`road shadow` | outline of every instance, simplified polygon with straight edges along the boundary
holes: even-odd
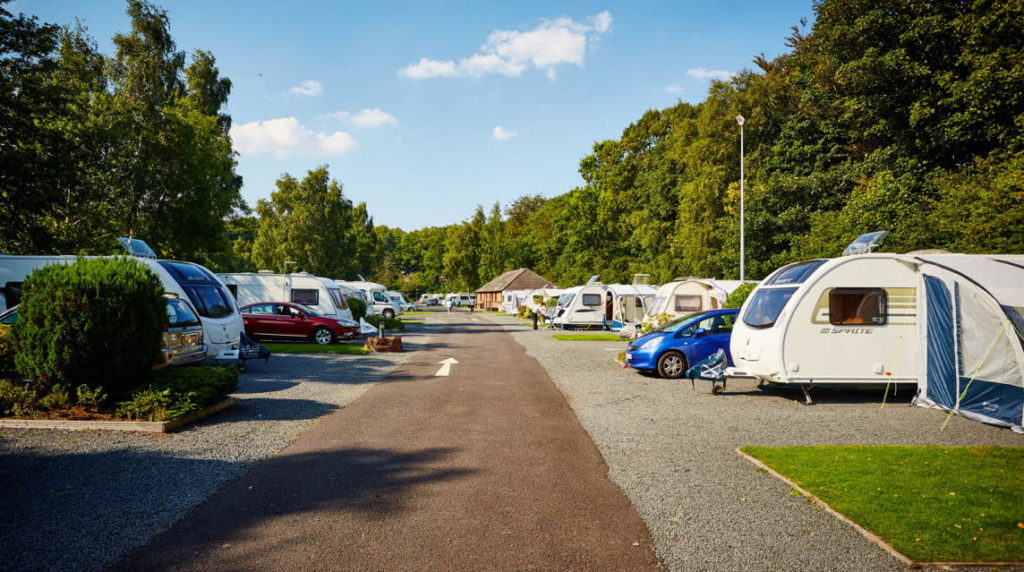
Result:
[[[845,388],[814,387],[809,390],[813,403],[856,404],[886,403],[896,405],[910,405],[917,389],[903,387],[896,389],[890,388],[887,395],[884,389],[867,389]],[[755,387],[751,389],[735,390],[727,389],[719,395],[723,397],[734,396],[750,396],[773,397],[804,402],[804,393],[799,386],[786,386],[782,387],[766,386]]]
[[[477,471],[466,468],[441,468],[446,460],[458,450],[450,448],[432,448],[410,451],[363,448],[347,448],[272,457],[196,507],[181,520],[152,539],[150,543],[108,566],[109,570],[141,570],[191,568],[206,568],[206,558],[216,556],[216,569],[245,569],[261,559],[306,540],[300,529],[322,518],[329,520],[341,539],[350,525],[350,518],[377,521],[406,510],[407,503],[420,488],[436,482],[466,477]],[[259,542],[247,542],[254,529],[261,530]],[[267,533],[279,529],[285,521],[285,534]],[[297,518],[295,529],[291,528],[292,519]]]

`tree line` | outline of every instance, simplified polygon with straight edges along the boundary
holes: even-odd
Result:
[[[132,32],[115,37],[116,54],[104,57],[79,25],[61,28],[0,11],[1,83],[0,252],[17,253],[96,251],[129,233],[147,240],[164,256],[191,259],[223,270],[291,269],[337,278],[364,276],[408,292],[472,290],[504,271],[526,266],[563,285],[577,284],[598,273],[605,282],[627,281],[633,273],[648,273],[656,283],[687,275],[736,279],[739,272],[739,128],[734,117],[744,115],[746,186],[746,276],[758,279],[780,265],[800,259],[837,255],[857,234],[889,229],[888,251],[940,248],[961,252],[1024,252],[1024,0],[925,2],[914,0],[825,0],[814,3],[815,23],[795,26],[787,40],[788,51],[775,58],[755,57],[754,68],[713,84],[703,102],[647,111],[613,140],[597,142],[579,164],[583,185],[550,199],[530,194],[477,211],[462,223],[410,231],[375,225],[365,204],[353,204],[325,165],[311,169],[301,180],[285,174],[253,211],[242,201],[224,108],[232,84],[220,75],[212,54],[176,52],[164,11],[144,2],[129,0]]]

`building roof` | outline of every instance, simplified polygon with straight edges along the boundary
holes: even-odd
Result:
[[[475,291],[478,293],[495,292],[501,292],[507,290],[528,290],[551,287],[557,287],[554,283],[531,270],[527,268],[521,268],[503,273]]]

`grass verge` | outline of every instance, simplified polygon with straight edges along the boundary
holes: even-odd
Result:
[[[554,334],[553,338],[564,341],[601,341],[605,342],[614,341],[626,341],[615,334]]]
[[[850,519],[879,536],[910,559],[920,562],[979,562],[1024,561],[1024,448],[1005,447],[879,446],[811,446],[807,447],[745,447],[740,450],[756,458],[813,494]]]
[[[438,312],[422,311],[407,311],[402,313],[402,316],[419,315],[427,315],[436,313]]]
[[[283,353],[321,353],[361,355],[369,353],[363,346],[352,344],[336,344],[322,345],[311,343],[262,343],[262,345],[272,352]]]
[[[414,324],[424,324],[425,322],[421,320],[402,320],[403,323],[407,325]]]

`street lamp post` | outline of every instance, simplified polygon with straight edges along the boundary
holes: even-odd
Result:
[[[745,280],[745,231],[744,227],[745,211],[745,185],[744,162],[744,138],[743,127],[746,119],[741,115],[737,115],[736,120],[740,127],[740,170],[741,180],[740,223],[740,280]]]

